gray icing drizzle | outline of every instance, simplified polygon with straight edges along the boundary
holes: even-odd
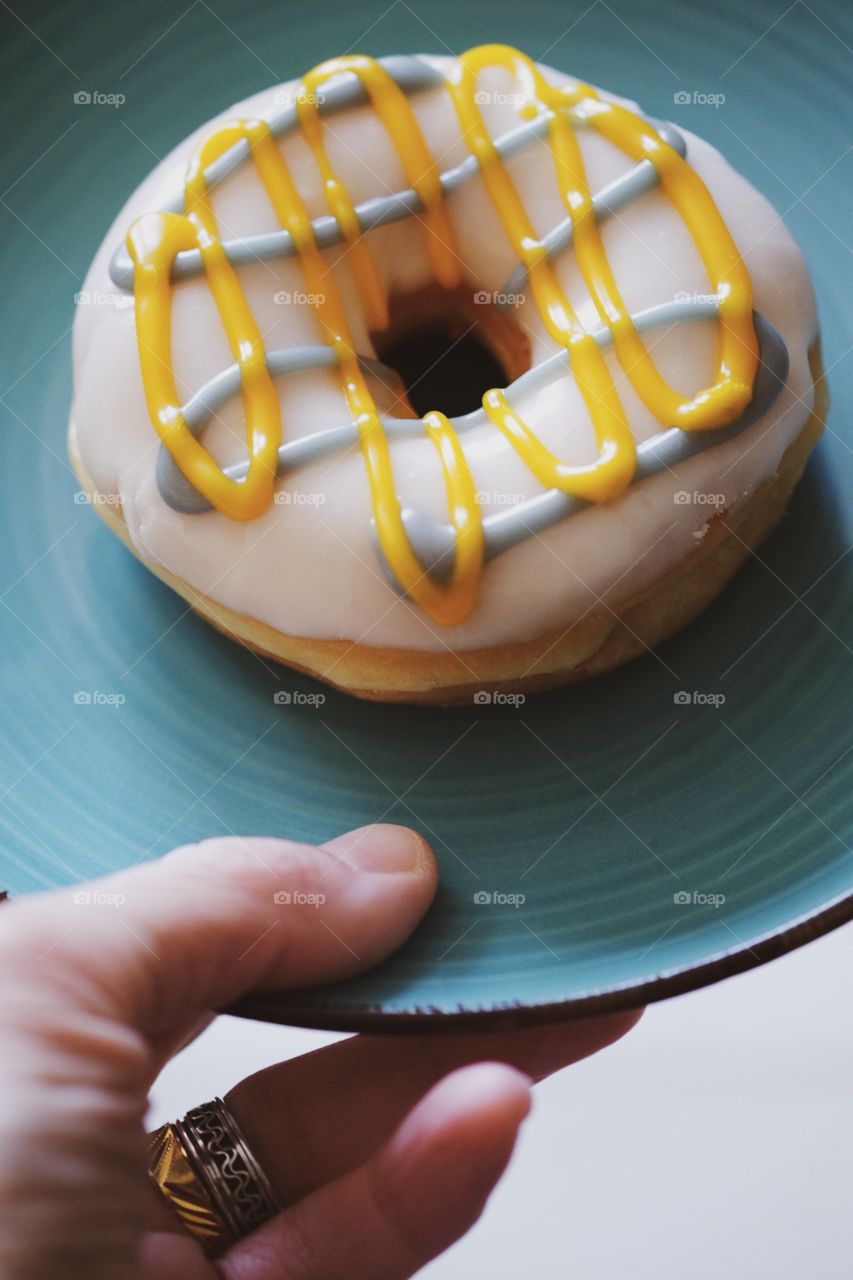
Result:
[[[292,256],[296,251],[288,231],[278,231],[222,241],[228,260],[235,266]],[[425,208],[413,187],[362,202],[354,208],[361,228],[366,231],[407,217]],[[657,183],[657,173],[651,161],[644,160],[628,173],[607,186],[592,202],[598,217],[614,212]],[[440,72],[413,56],[394,56],[378,60],[402,89],[409,93],[445,83]],[[543,111],[536,118],[495,139],[495,148],[504,160],[546,133],[553,112]],[[323,114],[363,103],[367,93],[356,76],[331,82],[317,108]],[[208,189],[248,159],[249,145],[242,139],[204,170]],[[109,272],[114,285],[130,292],[133,288],[133,264],[124,241],[112,255]],[[460,164],[440,174],[439,182],[446,196],[477,173],[478,163],[475,155],[468,155]],[[334,216],[324,215],[312,220],[314,238],[321,249],[341,242],[342,232]],[[188,250],[177,254],[172,271],[172,279],[188,279],[203,271],[200,251]],[[289,105],[268,120],[272,135],[284,138],[299,125],[295,108]],[[672,125],[651,120],[663,138],[683,156],[687,153],[684,138]],[[559,252],[571,242],[563,222],[545,240],[550,255]],[[181,213],[184,209],[183,189],[162,207],[163,212]],[[575,126],[590,127],[581,107],[569,112]],[[522,285],[527,274],[520,268]]]
[[[638,445],[635,482],[673,467],[703,449],[734,437],[764,414],[778,396],[787,379],[789,364],[788,350],[778,330],[762,314],[754,313],[754,324],[760,347],[760,359],[752,399],[738,422],[720,430],[687,432],[673,426]],[[584,508],[589,503],[554,488],[483,520],[484,549],[487,560]],[[448,578],[452,567],[455,536],[451,525],[435,521],[419,510],[404,509],[401,516],[412,548],[421,563],[438,581]],[[359,443],[357,425],[351,421],[281,445],[278,452],[278,472],[288,474]],[[176,511],[193,515],[210,509],[210,504],[184,476],[163,445],[157,458],[157,482],[164,500]],[[234,365],[213,379],[183,407],[187,427],[198,437],[211,414],[240,389],[240,368]],[[634,315],[635,328],[641,332],[683,321],[716,319],[718,300],[712,296],[660,304]],[[335,365],[334,350],[322,345],[273,351],[267,356],[270,370],[275,374]],[[522,375],[505,390],[509,401],[520,392],[538,391],[570,370],[568,351],[559,351]],[[424,436],[422,419],[380,417],[389,439]],[[460,436],[490,421],[482,408],[450,420]],[[364,358],[361,362],[364,370],[391,385],[396,375],[377,361]],[[223,469],[225,474],[236,481],[245,478],[249,463],[243,461]],[[602,350],[612,345],[611,331],[604,326],[592,334]]]
[[[783,338],[770,321],[755,311],[753,318],[760,349],[760,358],[751,401],[738,421],[728,427],[706,431],[684,431],[676,427],[668,428],[638,445],[634,483],[670,469],[704,449],[732,438],[763,416],[784,387],[789,372],[789,354]],[[586,500],[552,488],[537,496],[483,519],[484,555],[487,561],[590,505]],[[451,525],[437,522],[419,510],[405,509],[400,513],[412,548],[424,569],[440,583],[450,579],[454,562],[455,532]],[[634,315],[634,323],[639,332],[680,319],[708,318],[716,315],[716,298],[706,302],[670,303]],[[561,374],[568,370],[568,353],[560,351],[511,385],[509,393],[528,379],[527,386],[540,384],[539,372],[559,362]],[[397,586],[374,532],[374,544],[389,582]],[[602,349],[612,345],[610,330],[595,331],[595,340]],[[457,430],[462,430],[467,421],[484,414],[482,410],[453,421]]]
[[[737,423],[715,431],[686,431],[669,427],[638,446],[635,483],[669,469],[702,450],[732,438],[763,415],[777,397],[788,378],[789,354],[781,334],[763,315],[753,313],[761,354],[752,399]],[[483,519],[485,557],[487,561],[589,505],[585,500],[553,489]],[[453,567],[455,534],[451,525],[436,521],[420,510],[404,508],[401,515],[412,549],[425,570],[438,581],[448,581]],[[278,452],[278,474],[289,473],[359,443],[357,425],[351,421],[281,445]],[[241,374],[236,363],[209,380],[180,410],[188,428],[197,438],[218,409],[241,390]],[[592,197],[596,218],[605,219],[657,184],[659,175],[651,160],[642,160]],[[211,509],[211,505],[183,475],[164,445],[160,446],[156,467],[157,484],[164,501],[178,513],[197,514]],[[717,319],[718,299],[712,296],[667,302],[632,316],[637,332],[684,321]],[[284,230],[222,242],[229,261],[235,266],[294,255],[295,250],[290,234]],[[416,191],[412,188],[362,202],[355,210],[363,231],[400,220],[424,208]],[[312,345],[269,351],[265,359],[271,376],[336,365],[337,358],[332,346]],[[443,74],[413,55],[379,58],[379,62],[406,93],[442,86]],[[569,353],[561,350],[530,370],[505,389],[507,396],[540,389],[570,370]],[[367,101],[367,91],[356,75],[344,75],[330,82],[318,109],[329,114]],[[542,114],[494,140],[502,159],[515,153],[546,132],[552,112]],[[205,170],[208,189],[248,159],[249,144],[240,140]],[[133,290],[133,264],[123,242],[110,259],[110,277],[118,288]],[[439,176],[446,195],[476,174],[479,166],[475,156],[471,155]],[[569,217],[542,238],[549,259],[569,249],[574,233]],[[322,248],[341,242],[342,232],[334,217],[325,214],[311,222],[317,244]],[[381,417],[382,424],[390,439],[424,435],[421,419]],[[174,279],[188,279],[204,270],[199,251],[178,253],[171,272]],[[295,106],[287,105],[268,120],[272,135],[282,138],[299,126]],[[398,375],[373,358],[359,358],[364,373],[398,389]],[[672,124],[652,120],[661,137],[684,157],[687,142]],[[483,408],[450,420],[461,435],[489,422]],[[500,293],[508,296],[507,307],[528,281],[523,263],[512,272]],[[223,469],[231,479],[242,480],[249,469],[247,460]],[[603,350],[613,345],[610,330],[603,326],[592,335]],[[161,210],[179,213],[184,210],[184,194],[181,190]],[[577,127],[589,126],[581,104],[570,113]],[[396,585],[373,530],[377,553],[391,584]]]
[[[658,173],[652,161],[643,160],[625,174],[608,184],[592,197],[592,205],[596,220],[601,221],[656,185],[658,181]],[[568,217],[542,238],[548,257],[553,257],[570,247],[573,237],[572,219]],[[500,294],[509,300],[499,303],[498,308],[505,310],[512,305],[511,298],[524,290],[528,277],[527,268],[521,263],[508,278]],[[661,137],[684,158],[687,152],[686,141],[674,126],[666,122],[652,121]]]
[[[279,231],[222,242],[227,258],[235,265],[293,255],[294,249],[289,232]],[[397,55],[377,59],[402,90],[408,93],[441,86],[445,81],[440,72],[414,55]],[[423,207],[414,191],[405,191],[357,205],[356,212],[362,226],[366,228],[402,218]],[[365,88],[355,74],[347,74],[331,81],[324,89],[322,99],[316,104],[322,116],[367,102],[368,98]],[[241,139],[204,170],[208,190],[245,162],[249,155],[249,144]],[[123,241],[113,254],[109,269],[111,278],[116,287],[133,291],[133,263]],[[289,103],[267,119],[272,136],[283,138],[299,127],[296,107]],[[340,227],[332,216],[324,216],[313,221],[314,237],[321,248],[341,241]],[[180,279],[199,274],[203,268],[199,251],[191,250],[178,254],[173,267],[173,279]],[[162,212],[183,213],[185,206],[185,197],[182,189],[160,208]]]

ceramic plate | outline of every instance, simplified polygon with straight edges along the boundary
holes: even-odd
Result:
[[[780,6],[544,3],[501,11],[483,3],[274,5],[198,0],[186,9],[154,0],[146,5],[29,4],[20,21],[3,7],[2,72],[7,99],[2,192],[2,577],[0,620],[4,714],[0,731],[1,880],[14,894],[94,876],[213,833],[260,831],[315,842],[371,820],[411,823],[431,839],[443,868],[439,899],[418,934],[392,961],[353,982],[296,995],[263,997],[249,1007],[260,1016],[334,1027],[397,1026],[573,1015],[639,1003],[708,982],[768,958],[853,916],[853,788],[850,784],[853,564],[851,545],[850,174],[848,90],[853,33],[842,3]],[[261,662],[212,631],[137,563],[79,499],[65,456],[74,294],[115,211],[161,155],[218,108],[339,52],[456,51],[491,38],[515,42],[540,58],[640,100],[649,112],[708,136],[776,203],[804,248],[816,282],[834,407],[823,438],[781,529],[703,618],[653,655],[594,682],[525,702],[447,710],[368,706],[326,690],[324,703],[273,694],[319,694],[320,686]]]

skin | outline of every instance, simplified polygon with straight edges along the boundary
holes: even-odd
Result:
[[[294,987],[345,978],[380,961],[403,943],[430,905],[437,885],[437,864],[425,840],[406,828],[379,824],[348,833],[318,848],[270,838],[212,839],[86,886],[92,902],[74,902],[80,886],[5,905],[0,914],[0,1018],[4,1030],[0,1067],[0,1274],[7,1280],[190,1280],[310,1280],[403,1280],[449,1246],[476,1221],[511,1155],[520,1125],[529,1111],[531,1083],[611,1043],[633,1026],[638,1013],[501,1034],[351,1038],[241,1080],[226,1099],[285,1207],[275,1218],[215,1261],[207,1260],[147,1180],[144,1122],[149,1088],[166,1061],[210,1020],[212,1012],[253,989]],[[323,894],[319,907],[274,901],[280,891]]]

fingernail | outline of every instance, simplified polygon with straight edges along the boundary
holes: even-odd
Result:
[[[413,872],[424,864],[426,856],[426,844],[422,837],[409,828],[393,824],[371,824],[343,834],[325,843],[324,847],[338,856],[354,869],[375,872]]]

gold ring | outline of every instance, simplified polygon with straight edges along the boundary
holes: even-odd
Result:
[[[216,1255],[273,1217],[279,1208],[271,1184],[251,1151],[235,1119],[221,1099],[216,1098],[189,1111],[182,1120],[165,1124],[149,1136],[149,1174],[154,1184],[189,1233],[202,1244],[208,1256]]]

